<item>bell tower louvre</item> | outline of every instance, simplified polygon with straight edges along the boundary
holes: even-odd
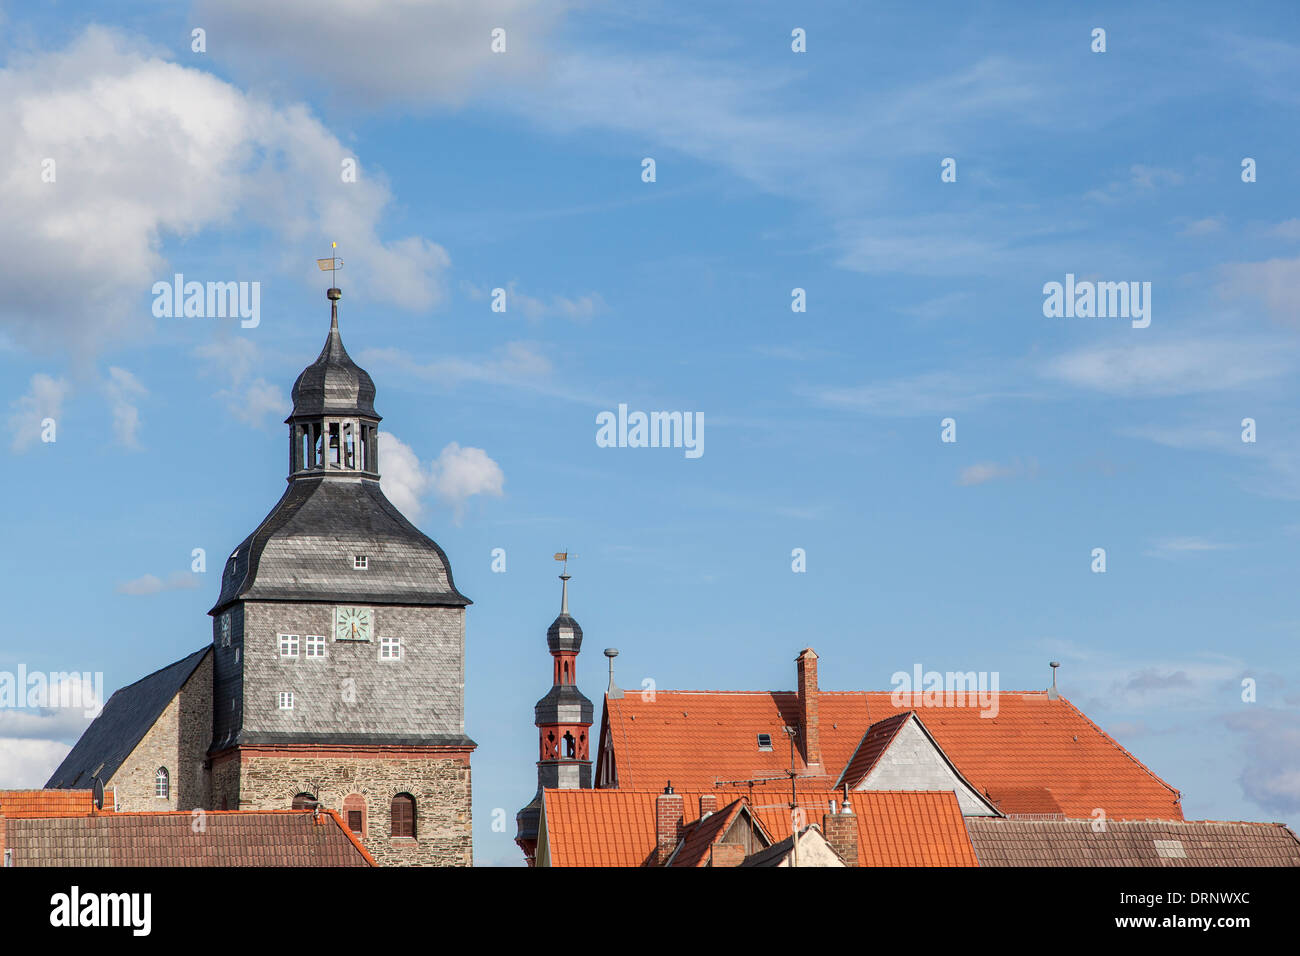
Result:
[[[567,594],[568,574],[566,568],[560,576],[562,583],[561,612],[547,630],[548,648],[553,658],[553,687],[535,706],[535,723],[539,736],[538,790],[531,802],[518,812],[516,842],[524,852],[529,866],[534,864],[543,789],[590,789],[592,777],[589,736],[593,718],[593,704],[576,686],[576,659],[582,645],[583,633],[579,624],[569,613]],[[556,554],[557,559],[567,559],[567,553]]]
[[[470,756],[476,745],[464,732],[465,609],[472,602],[456,589],[446,553],[404,517],[381,491],[374,381],[347,355],[337,320],[341,290],[332,287],[330,331],[319,355],[294,382],[289,426],[288,487],[268,516],[229,555],[212,615],[215,646],[210,774],[213,809],[281,809],[318,804],[337,811],[381,865],[472,865]]]

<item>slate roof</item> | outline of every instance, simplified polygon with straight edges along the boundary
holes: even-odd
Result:
[[[1094,830],[1092,820],[1049,820],[1029,821],[971,816],[965,822],[981,866],[1071,866],[1131,866],[1154,867],[1215,866],[1300,866],[1300,843],[1293,832],[1282,824],[1194,821],[1133,821],[1107,820],[1105,831]]]
[[[6,819],[6,847],[13,850],[14,866],[166,866],[170,867],[233,866],[375,866],[374,861],[334,811],[322,811],[317,821],[311,811],[205,811],[203,831],[195,833],[191,812],[101,814],[58,817]]]
[[[924,726],[958,771],[979,793],[1002,793],[1001,813],[1036,812],[1042,805],[1041,791],[1050,787],[1051,799],[1071,818],[1090,818],[1094,808],[1103,807],[1110,819],[1182,819],[1178,791],[1164,782],[1063,697],[1050,700],[1044,692],[999,692],[997,716],[985,718],[978,707],[924,706]],[[796,692],[658,691],[650,701],[638,694],[605,699],[596,779],[602,779],[606,733],[613,746],[617,787],[660,791],[670,779],[678,791],[711,789],[716,781],[782,776],[790,766],[787,746],[759,751],[756,735],[767,732],[774,742],[783,742],[782,726],[800,724]],[[894,705],[890,692],[820,692],[818,699],[822,767],[802,780],[810,787],[833,788],[872,724],[913,707]],[[796,768],[809,772],[796,749]]]
[[[212,648],[208,646],[115,692],[104,705],[102,712],[91,723],[46,783],[46,788],[65,789],[89,788],[97,769],[99,780],[107,782],[135,748]]]
[[[472,602],[456,590],[445,551],[408,521],[386,498],[375,479],[333,477],[296,477],[271,512],[235,550],[224,569],[220,596],[210,612],[214,615],[236,600],[318,601],[465,607]],[[368,569],[360,572],[352,568],[355,555],[367,555]]]
[[[654,802],[661,790],[563,790],[547,788],[544,792],[543,833],[539,834],[539,851],[544,840],[552,866],[635,867],[653,865],[657,840]],[[947,791],[869,791],[850,793],[850,805],[857,818],[859,839],[858,866],[978,866],[955,794]],[[702,792],[716,795],[719,805],[730,805],[744,796],[747,808],[772,840],[789,835],[791,828],[788,790],[781,782],[744,791],[716,789],[685,791],[674,787],[683,797],[684,823],[688,826],[699,819],[699,798]],[[839,790],[798,790],[798,801],[809,823],[820,821],[831,800],[843,797]]]
[[[318,418],[324,415],[354,415],[381,420],[374,408],[375,387],[372,377],[353,362],[343,345],[335,316],[327,340],[318,358],[299,375],[292,388],[293,409],[286,423],[302,418]]]

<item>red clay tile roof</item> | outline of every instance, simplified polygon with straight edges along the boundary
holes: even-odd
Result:
[[[638,790],[546,790],[540,839],[545,841],[552,866],[631,867],[653,864],[656,843],[655,800],[660,791]],[[948,792],[870,791],[850,794],[850,801],[859,825],[859,866],[978,866],[955,794]],[[745,791],[708,789],[724,805],[746,796],[748,808],[772,840],[780,840],[791,833],[788,789],[775,783]],[[842,796],[838,790],[798,790],[798,801],[808,823],[819,823],[831,800]],[[683,796],[684,822],[688,825],[699,818],[699,791],[675,791]]]
[[[1021,804],[1018,797],[1050,788],[1055,803],[1071,818],[1090,819],[1095,808],[1103,808],[1110,819],[1182,819],[1177,793],[1063,698],[1050,700],[1044,692],[1000,692],[996,717],[982,717],[979,707],[929,706],[919,711],[926,728],[958,770],[978,791],[1003,792],[1003,813],[1034,812],[1041,804],[1041,794]],[[795,692],[657,691],[652,701],[633,691],[620,699],[606,699],[602,726],[612,739],[619,788],[660,791],[670,779],[677,790],[712,790],[716,781],[783,776],[790,760],[781,727],[800,723]],[[895,706],[889,692],[820,692],[819,725],[823,763],[806,782],[811,787],[831,787],[857,751],[865,733],[874,723],[912,708]],[[773,750],[759,751],[757,734],[772,734]],[[807,771],[796,751],[796,767]]]
[[[978,861],[967,832],[955,793],[946,791],[864,791],[850,794],[850,804],[858,819],[859,843],[859,866],[950,866],[954,867],[977,866]]]
[[[966,821],[981,866],[1140,866],[1159,867],[1206,866],[1300,866],[1300,844],[1292,831],[1280,824],[1167,821],[1108,821],[1105,831],[1095,831],[1090,821],[1027,821],[973,816]]]
[[[311,811],[207,811],[204,815],[205,830],[195,833],[191,812],[152,812],[6,818],[6,847],[12,849],[14,866],[374,866],[374,861],[333,811],[325,811],[317,823]]]
[[[30,790],[0,790],[0,815],[7,817],[58,817],[76,815],[89,815],[95,812],[91,789],[70,790],[34,789]],[[105,809],[99,812],[112,813],[113,794],[110,788],[105,799]]]

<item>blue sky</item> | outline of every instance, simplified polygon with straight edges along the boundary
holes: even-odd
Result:
[[[103,671],[110,691],[203,645],[222,560],[278,500],[286,467],[287,389],[321,346],[329,320],[316,259],[339,241],[343,340],[378,382],[385,490],[449,554],[459,588],[469,596],[467,730],[473,738],[477,861],[517,864],[512,815],[535,790],[533,704],[551,679],[543,632],[559,608],[554,551],[573,550],[571,608],[587,632],[579,683],[598,702],[612,645],[624,687],[790,689],[796,651],[813,645],[827,689],[886,689],[895,670],[997,670],[1002,689],[1042,689],[1057,658],[1063,692],[1183,795],[1188,818],[1300,820],[1300,622],[1294,560],[1300,541],[1300,213],[1297,208],[1300,19],[1293,4],[1064,7],[738,3],[713,5],[489,2],[390,4],[378,15],[357,0],[198,3],[0,4],[1,358],[8,544],[0,559],[8,610],[0,669]],[[82,726],[62,713],[0,712],[0,785],[40,785]],[[178,272],[193,280],[260,282],[261,321],[153,317],[151,287]],[[595,416],[618,407],[703,413],[705,451],[597,447]],[[1043,285],[1066,278],[1151,283],[1151,322],[1043,316]],[[190,574],[191,549],[207,549],[209,573]],[[508,289],[506,313],[491,311],[491,289]],[[494,27],[506,29],[506,53],[489,51]],[[506,549],[507,572],[491,572],[492,549]],[[806,549],[807,572],[791,572],[792,549]],[[956,159],[957,182],[940,181],[944,158]],[[806,290],[807,312],[791,311],[792,289]],[[793,28],[806,30],[807,52],[791,51]],[[55,443],[38,438],[45,417],[57,422]],[[1106,548],[1107,573],[1091,572],[1096,547]],[[1242,442],[1242,418],[1256,420],[1257,441]],[[939,440],[949,416],[958,441]]]

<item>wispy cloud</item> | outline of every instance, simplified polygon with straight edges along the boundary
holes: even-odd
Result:
[[[957,483],[962,486],[975,486],[998,480],[1012,479],[1022,477],[1036,477],[1038,469],[1037,461],[1031,458],[1024,462],[1018,459],[1004,465],[996,462],[984,462],[971,465],[962,469]]]
[[[1169,558],[1185,554],[1235,549],[1235,545],[1213,542],[1200,537],[1191,536],[1163,538],[1153,543],[1153,547],[1143,553],[1147,556]]]
[[[1116,396],[1137,397],[1165,397],[1245,388],[1286,375],[1295,367],[1295,344],[1225,339],[1197,339],[1173,343],[1146,343],[1135,341],[1130,344],[1113,346],[1090,346],[1053,358],[1040,368],[1040,375],[1072,386]]]
[[[109,375],[104,385],[113,419],[113,430],[118,442],[124,447],[134,450],[139,448],[140,415],[137,401],[148,394],[147,390],[132,373],[122,368],[114,366],[109,368]]]
[[[31,376],[28,392],[11,403],[8,424],[11,437],[11,449],[16,453],[21,453],[40,441],[43,429],[43,422],[47,419],[54,420],[57,439],[57,428],[62,415],[63,404],[72,389],[65,380],[41,373]]]
[[[176,571],[162,579],[150,573],[146,573],[140,577],[119,583],[115,588],[118,593],[136,596],[147,596],[170,591],[196,589],[199,585],[198,575],[185,571]]]

